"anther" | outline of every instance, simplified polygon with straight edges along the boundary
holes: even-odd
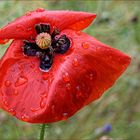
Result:
[[[50,34],[50,25],[48,24],[36,24],[35,27],[37,34],[39,34],[45,32]]]

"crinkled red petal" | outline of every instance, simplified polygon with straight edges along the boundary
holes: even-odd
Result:
[[[35,37],[36,35],[35,28],[35,24],[43,23],[47,23],[50,24],[51,28],[51,30],[52,32],[54,28],[56,28],[61,31],[61,30],[68,29],[81,30],[85,28],[93,21],[96,16],[96,14],[89,13],[85,12],[65,11],[47,11],[43,9],[37,9],[37,10],[27,13],[26,15],[19,18],[12,22],[0,29],[0,40],[7,39],[31,39]]]
[[[61,33],[66,34],[71,40],[71,46],[67,53],[58,55],[55,55],[53,64],[49,72],[43,72],[39,70],[39,62],[37,58],[23,56],[21,49],[22,41],[14,41],[9,48],[2,60],[0,64],[0,100],[2,108],[6,110],[21,120],[33,123],[48,123],[67,119],[75,113],[80,109],[91,102],[99,98],[103,93],[106,90],[112,86],[120,75],[125,71],[130,62],[130,57],[121,52],[102,43],[98,41],[94,38],[86,34],[78,32],[71,30],[66,30]]]
[[[10,40],[6,39],[4,40],[0,40],[0,44],[5,44]]]

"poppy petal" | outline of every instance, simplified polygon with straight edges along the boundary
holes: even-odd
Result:
[[[5,44],[10,40],[6,39],[4,40],[0,40],[0,44]]]
[[[65,30],[60,34],[64,34],[71,39],[71,46],[68,51],[64,54],[56,54],[54,58],[54,63],[49,71],[50,72],[43,72],[39,70],[39,63],[37,58],[27,57],[22,54],[21,47],[23,45],[22,41],[18,40],[13,42],[2,59],[0,63],[0,101],[2,108],[6,110],[21,120],[33,123],[46,123],[58,121],[67,119],[80,109],[86,105],[100,97],[104,91],[111,87],[117,79],[126,69],[130,62],[130,57],[121,52],[102,43],[98,41],[94,38],[84,33],[78,32],[71,30]]]
[[[0,40],[7,39],[31,39],[35,37],[36,35],[35,29],[34,29],[36,24],[43,23],[45,23],[50,24],[51,28],[51,32],[52,31],[56,28],[61,31],[61,30],[68,29],[81,30],[85,28],[93,21],[96,16],[96,14],[89,13],[85,12],[64,11],[49,11],[42,9],[37,9],[37,10],[30,12],[23,16],[10,23],[2,28],[1,27],[0,34]]]

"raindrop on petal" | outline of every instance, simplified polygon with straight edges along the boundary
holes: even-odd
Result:
[[[31,12],[28,12],[24,15],[29,16],[31,15]]]
[[[81,31],[77,31],[76,34],[79,36],[82,34]]]
[[[82,46],[84,49],[88,49],[89,47],[89,43],[88,42],[84,42],[83,41]]]
[[[7,80],[5,82],[5,86],[8,87],[11,85],[11,82]]]
[[[24,121],[28,122],[29,118],[29,116],[25,114],[21,116],[21,119]]]
[[[63,79],[65,82],[69,82],[70,80],[69,74],[66,72],[63,74]]]
[[[17,96],[19,94],[18,90],[14,90],[13,95]]]
[[[47,98],[48,95],[47,92],[45,92],[41,94],[40,97],[43,98]]]
[[[73,63],[72,63],[74,67],[77,67],[78,66],[78,62],[77,58],[74,58],[73,61]]]
[[[77,92],[76,93],[76,97],[78,98],[82,96],[82,93],[79,86],[76,87]]]
[[[89,73],[89,79],[92,80],[93,80],[93,76],[95,76],[91,73],[90,75]]]
[[[40,108],[42,108],[43,109],[46,105],[46,98],[42,98],[40,102]]]
[[[67,120],[68,118],[68,113],[63,113],[62,116],[62,120]]]
[[[28,79],[26,77],[22,76],[20,76],[17,80],[15,84],[16,87],[21,86],[27,83],[28,81]]]
[[[23,26],[19,24],[19,25],[16,26],[17,31],[21,31],[24,30]]]
[[[46,10],[42,8],[39,8],[34,11],[39,12],[44,12]]]
[[[31,107],[30,110],[33,112],[35,112],[40,110],[40,108],[35,108]]]
[[[16,111],[15,110],[11,108],[12,109],[7,110],[13,115],[16,115]]]
[[[8,103],[5,99],[3,102],[3,104],[7,107],[8,107]]]
[[[71,84],[69,83],[66,84],[66,89],[69,90],[71,89]]]

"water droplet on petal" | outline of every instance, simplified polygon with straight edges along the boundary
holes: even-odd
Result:
[[[68,118],[68,113],[63,113],[62,116],[62,120],[67,120]]]
[[[8,102],[4,100],[3,103],[4,105],[8,107]]]
[[[93,74],[92,73],[90,74],[89,75],[90,80],[93,80]]]
[[[82,46],[84,49],[88,49],[89,47],[89,43],[88,42],[84,42],[83,41]]]
[[[74,58],[73,61],[73,63],[72,63],[74,67],[77,67],[78,66],[78,62],[77,58]]]
[[[63,74],[63,79],[65,82],[69,82],[70,80],[69,74],[67,72]]]
[[[8,110],[11,114],[15,116],[16,115],[16,111],[15,110],[11,108],[11,109]]]
[[[65,85],[67,90],[70,90],[71,89],[71,85],[72,84],[68,83]]]
[[[33,71],[36,73],[38,73],[38,70]]]
[[[8,87],[11,85],[11,82],[7,80],[5,82],[5,86]]]
[[[46,106],[46,98],[42,98],[40,102],[40,107],[43,108]]]
[[[15,84],[16,87],[23,85],[28,82],[28,79],[26,77],[22,76],[20,76],[17,80]]]
[[[25,114],[21,116],[21,119],[26,122],[28,122],[29,118],[29,116]]]
[[[40,108],[35,108],[31,107],[30,110],[33,112],[35,112],[40,110]]]
[[[30,28],[27,28],[27,31],[32,31],[32,30],[31,26]]]
[[[82,96],[82,93],[79,86],[76,87],[77,92],[76,93],[76,97],[78,98]]]
[[[29,16],[31,15],[31,12],[28,12],[24,15]]]
[[[47,98],[48,95],[47,92],[45,92],[41,94],[40,97],[43,98]]]
[[[44,12],[46,10],[42,8],[38,8],[37,10],[36,8],[36,12]]]
[[[76,96],[77,98],[82,97],[82,92],[81,91],[77,91]]]
[[[16,26],[17,31],[21,31],[24,30],[23,26],[19,24],[19,25]]]
[[[77,31],[76,34],[79,36],[82,34],[81,31]]]
[[[14,90],[13,95],[17,96],[19,94],[18,90]]]

